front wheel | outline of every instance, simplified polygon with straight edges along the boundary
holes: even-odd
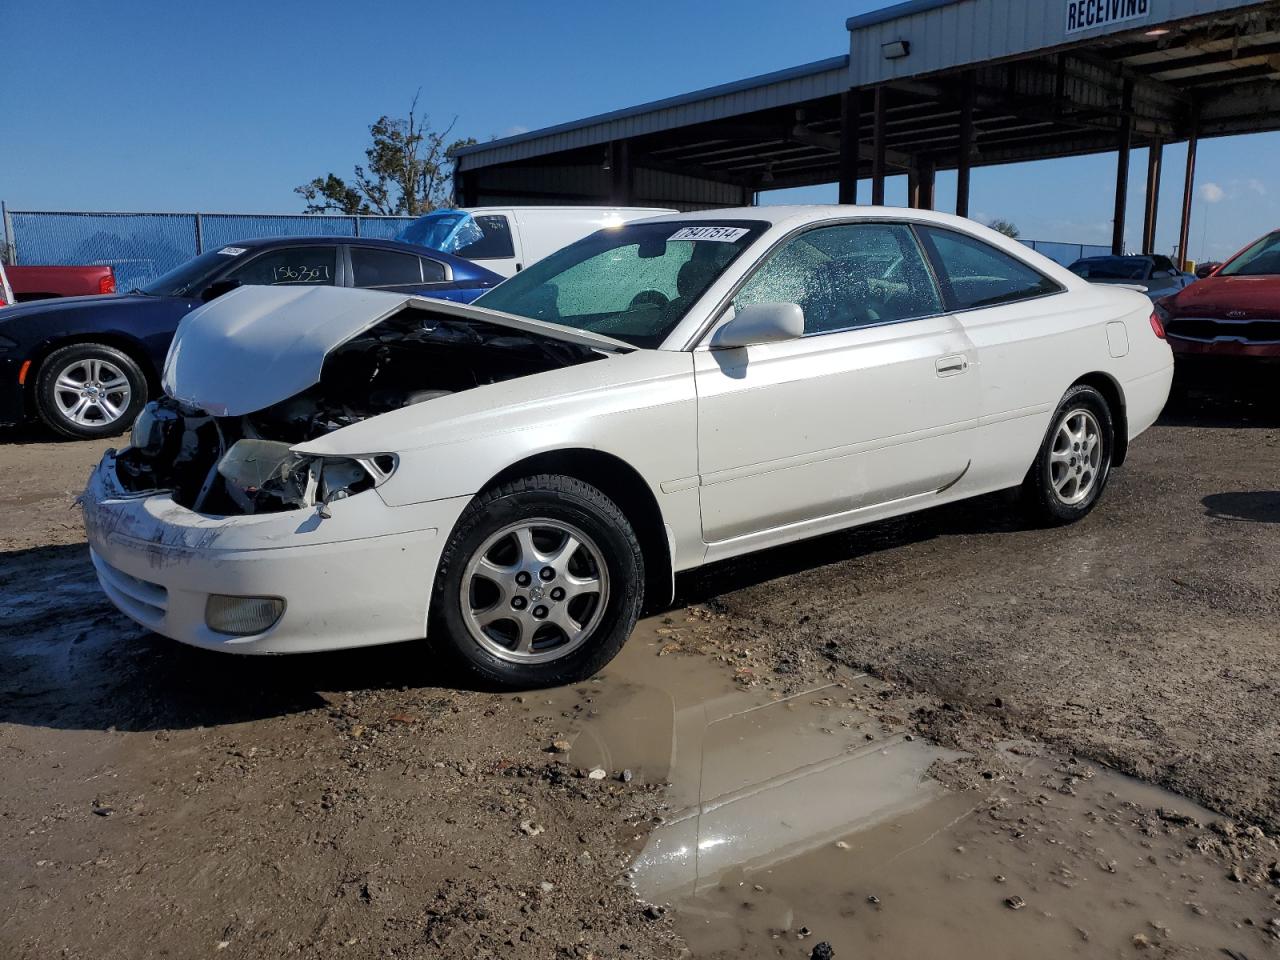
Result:
[[[1100,392],[1088,385],[1077,385],[1067,392],[1056,411],[1036,459],[1023,482],[1024,498],[1035,519],[1054,524],[1072,523],[1089,513],[1098,501],[1109,477],[1114,447],[1114,428],[1109,406]]]
[[[95,343],[81,343],[60,348],[48,356],[38,370],[35,392],[37,413],[44,423],[59,434],[78,439],[92,439],[116,435],[128,428],[147,401],[148,385],[145,375],[131,357],[114,347]]]
[[[490,683],[509,688],[530,688],[569,683],[594,675],[616,655],[635,626],[643,600],[644,560],[630,522],[618,507],[599,490],[577,479],[556,475],[541,475],[517,480],[482,492],[463,512],[444,549],[434,584],[430,636],[469,671]]]

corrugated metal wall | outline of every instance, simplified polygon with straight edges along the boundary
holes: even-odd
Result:
[[[600,166],[573,165],[502,168],[485,169],[481,174],[476,205],[536,205],[540,203],[610,204],[611,174]],[[689,210],[739,205],[742,201],[741,189],[735,186],[641,167],[634,170],[631,206],[658,206]]]
[[[458,171],[465,171],[657,132],[837,94],[845,90],[847,75],[846,57],[841,56],[801,67],[635,107],[463,150],[458,153]]]
[[[859,86],[916,76],[957,66],[995,60],[1062,45],[1074,41],[1215,12],[1243,10],[1267,4],[1237,0],[1147,0],[1150,9],[1146,18],[1126,21],[1067,35],[1066,30],[1068,0],[961,0],[955,3],[850,30],[849,86]],[[884,58],[881,45],[898,40],[908,40],[911,50],[909,55],[892,61]]]

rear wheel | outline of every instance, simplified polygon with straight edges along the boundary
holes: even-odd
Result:
[[[644,561],[632,527],[620,509],[599,490],[577,479],[556,475],[541,475],[510,482],[482,493],[467,507],[445,546],[433,590],[431,637],[463,666],[486,681],[508,688],[529,688],[569,683],[592,676],[617,654],[636,623],[643,600]]]
[[[1023,489],[1025,501],[1035,519],[1052,524],[1072,523],[1089,513],[1099,498],[1109,477],[1114,448],[1114,427],[1109,406],[1100,392],[1088,385],[1077,385],[1068,391],[1056,411],[1035,462],[1024,480]]]
[[[128,428],[147,401],[147,382],[144,374],[130,357],[117,349],[101,344],[75,344],[56,350],[41,364],[37,377],[35,395],[37,412],[41,420],[54,431],[68,437],[89,439],[116,435]]]

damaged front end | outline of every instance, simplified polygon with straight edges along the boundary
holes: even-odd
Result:
[[[614,346],[604,337],[599,346],[580,335],[566,339],[487,311],[426,301],[355,291],[307,290],[286,295],[267,287],[268,310],[248,287],[193,313],[180,329],[164,371],[167,396],[148,405],[134,424],[130,446],[116,457],[117,480],[130,493],[170,490],[176,503],[201,513],[219,515],[257,514],[317,507],[324,516],[327,504],[379,486],[396,472],[396,453],[373,451],[358,457],[319,456],[298,451],[294,447],[372,417],[486,385],[600,359]],[[326,305],[349,308],[354,301],[370,310],[345,310],[343,325],[313,311]]]

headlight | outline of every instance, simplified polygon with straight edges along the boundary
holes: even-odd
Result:
[[[233,444],[219,462],[217,469],[232,500],[247,513],[294,509],[326,504],[381,485],[393,474],[398,465],[398,458],[393,454],[375,454],[353,457],[312,456],[295,452],[284,442],[255,439],[242,439]]]

